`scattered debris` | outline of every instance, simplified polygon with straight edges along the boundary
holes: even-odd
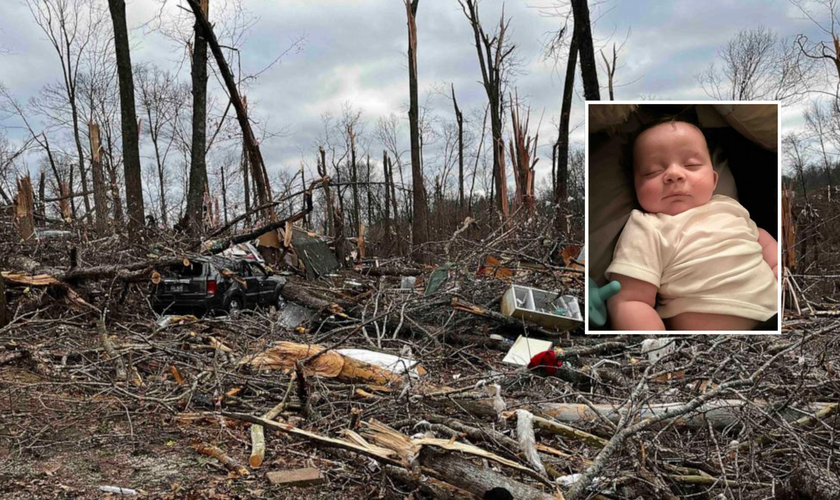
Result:
[[[665,338],[649,339],[644,340],[641,345],[642,350],[642,354],[647,354],[649,362],[655,363],[660,359],[673,353],[676,351],[676,339],[671,337],[663,337]]]
[[[334,271],[339,267],[339,263],[335,255],[329,248],[325,242],[314,233],[307,232],[295,227],[292,231],[290,240],[291,246],[302,268],[305,272],[307,279],[314,279],[320,276],[324,276]]]
[[[537,354],[552,348],[552,343],[548,341],[523,337],[519,336],[501,362],[511,364],[522,366],[527,366],[533,357]]]
[[[524,286],[511,285],[502,298],[501,307],[503,314],[533,322],[542,326],[560,331],[567,331],[583,325],[583,320],[578,303],[575,297]]]
[[[148,300],[150,283],[167,281],[166,267],[211,258],[193,253],[186,245],[129,253],[115,237],[90,242],[69,238],[15,244],[38,246],[37,260],[17,256],[3,270],[9,325],[0,328],[0,381],[4,389],[0,412],[12,436],[12,481],[60,461],[93,430],[97,440],[84,454],[97,454],[103,471],[115,464],[100,450],[150,461],[181,460],[172,467],[190,488],[255,499],[263,488],[289,489],[298,473],[317,483],[310,496],[351,497],[478,498],[495,493],[520,498],[711,498],[720,493],[743,498],[771,498],[774,491],[800,487],[790,474],[837,474],[822,456],[829,452],[838,406],[831,388],[840,368],[836,317],[819,315],[785,322],[784,337],[682,337],[584,336],[574,310],[584,290],[584,274],[552,258],[560,247],[532,237],[501,249],[499,242],[473,247],[456,238],[450,247],[449,266],[423,268],[399,258],[363,260],[309,280],[295,248],[286,248],[293,261],[277,302],[231,319],[192,315],[153,316]],[[139,495],[177,497],[169,478],[156,483],[124,469],[86,485],[88,492],[107,482],[131,481]],[[550,321],[505,314],[505,298],[519,290],[520,310],[528,301]],[[407,292],[426,288],[430,281],[440,281],[433,294]],[[68,248],[77,247],[77,267],[69,268]],[[806,472],[799,456],[810,457],[817,467]],[[796,292],[803,313],[807,312],[806,292]],[[250,279],[228,268],[230,281]],[[557,319],[574,323],[557,329]]]
[[[131,489],[112,486],[100,486],[98,490],[108,493],[127,495],[136,495],[139,493],[135,490]]]

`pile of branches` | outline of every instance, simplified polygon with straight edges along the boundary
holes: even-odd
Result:
[[[837,462],[838,335],[839,322],[825,316],[786,324],[784,335],[673,337],[652,350],[639,336],[584,336],[580,330],[560,334],[498,313],[498,301],[511,282],[582,296],[584,273],[554,256],[556,250],[509,227],[478,244],[453,236],[446,260],[448,279],[433,293],[425,293],[434,267],[420,267],[399,259],[357,263],[356,267],[313,282],[291,275],[282,293],[288,303],[307,308],[309,320],[289,326],[282,310],[255,310],[233,317],[154,317],[147,301],[148,262],[190,257],[191,245],[176,246],[178,241],[131,249],[112,239],[86,241],[78,232],[62,242],[44,241],[2,258],[12,320],[0,330],[0,414],[0,474],[10,479],[0,491],[13,494],[29,487],[38,463],[72,444],[76,454],[132,445],[136,451],[159,441],[184,458],[194,480],[175,492],[165,478],[123,485],[156,498],[177,498],[187,490],[212,498],[210,490],[244,498],[257,498],[265,487],[290,497],[473,498],[836,498],[840,487]],[[501,362],[519,335],[552,339],[561,365],[531,369]],[[295,466],[317,467],[329,482],[303,493],[268,485],[263,473]],[[347,348],[402,357],[406,374],[353,359]],[[80,480],[64,486],[96,499],[92,485]],[[502,263],[492,272],[476,272],[490,254]],[[55,281],[24,284],[24,278],[47,274]],[[417,278],[414,289],[401,286],[405,275]]]

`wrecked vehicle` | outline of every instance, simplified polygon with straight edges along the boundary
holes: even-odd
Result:
[[[242,309],[273,305],[280,306],[284,303],[279,293],[285,283],[285,279],[275,275],[261,264],[252,260],[242,259],[232,259],[216,256],[195,259],[160,269],[157,276],[153,278],[150,300],[153,310],[159,314],[185,310],[213,314],[223,313],[232,314]]]

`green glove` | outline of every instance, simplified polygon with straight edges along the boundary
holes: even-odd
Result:
[[[619,282],[615,281],[611,281],[600,289],[592,278],[588,278],[589,288],[588,300],[589,321],[591,325],[600,327],[606,323],[607,316],[606,301],[619,292],[621,287]]]

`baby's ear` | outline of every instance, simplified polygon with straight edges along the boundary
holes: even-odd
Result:
[[[714,188],[712,189],[716,189],[718,181],[718,177],[719,177],[717,172],[713,170],[714,180]]]

